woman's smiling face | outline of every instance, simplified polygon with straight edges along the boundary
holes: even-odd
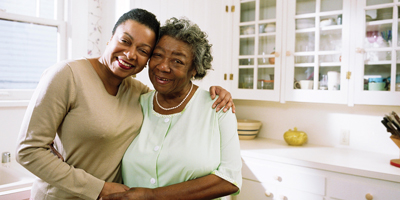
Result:
[[[166,35],[162,37],[156,46],[149,62],[149,76],[152,83],[154,87],[160,94],[169,95],[179,95],[182,93],[186,93],[190,85],[190,81],[193,76],[196,72],[193,66],[192,67],[193,55],[190,45],[182,41],[178,40]]]
[[[118,26],[107,47],[102,57],[102,64],[105,64],[114,75],[122,79],[127,77],[138,73],[143,70],[148,60],[151,55],[156,39],[155,33],[151,29],[144,25],[136,21],[132,20],[128,20]]]

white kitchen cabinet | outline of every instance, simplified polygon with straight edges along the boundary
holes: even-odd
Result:
[[[281,1],[269,0],[237,0],[233,2],[237,8],[234,14],[232,69],[234,77],[231,90],[235,99],[247,99],[256,100],[279,101],[283,103],[287,101],[324,103],[345,104],[352,106],[356,104],[387,105],[400,105],[400,49],[398,34],[399,18],[398,13],[400,3],[396,0],[285,0]],[[390,78],[389,82],[380,92],[375,85],[368,88],[368,78],[375,77]],[[262,32],[270,23],[275,25],[275,32]],[[311,85],[308,89],[298,89],[302,83]],[[275,58],[274,64],[268,62],[269,58]],[[374,17],[366,19],[369,14]]]
[[[279,101],[281,78],[281,59],[282,45],[284,38],[282,33],[283,19],[282,11],[283,9],[283,1],[279,0],[266,0],[238,1],[234,1],[236,10],[234,14],[233,37],[233,56],[232,71],[233,77],[231,90],[235,99],[250,99],[274,101]]]
[[[286,12],[287,18],[285,25],[287,29],[286,34],[285,56],[282,58],[285,65],[284,85],[282,99],[284,101],[316,102],[323,103],[331,103],[346,104],[348,97],[348,80],[346,76],[348,69],[350,42],[350,11],[351,1],[335,0],[288,0],[286,6]],[[308,88],[302,86],[306,86],[311,84]]]
[[[286,143],[269,139],[255,139],[255,140],[241,141],[241,151],[243,163],[242,171],[243,183],[241,193],[235,198],[238,200],[252,199],[297,200],[323,199],[358,200],[364,199],[385,200],[400,199],[400,169],[392,166],[389,163],[391,156],[382,154],[352,150],[337,149],[333,147],[327,147],[308,145],[300,147],[287,146]]]
[[[349,31],[350,25],[350,1],[336,0],[286,0],[282,1],[272,0],[244,0],[236,2],[237,10],[234,21],[234,39],[233,70],[234,78],[231,89],[236,99],[251,99],[277,101],[283,102],[288,101],[332,103],[346,104],[348,99],[348,82],[346,75],[348,70],[350,35]],[[327,76],[328,71],[335,71],[340,73],[339,79],[340,89],[327,91],[327,83],[320,84],[321,79]],[[308,80],[313,82],[308,90],[300,89],[295,86]],[[266,32],[261,29],[269,30],[268,25],[273,23],[275,30],[272,32]],[[269,58],[275,58],[273,63],[268,62]],[[267,15],[267,19],[262,18]],[[272,78],[267,76],[272,74]],[[273,83],[263,83],[269,81]]]
[[[284,164],[268,160],[256,159],[249,157],[243,157],[243,166],[242,170],[243,176],[243,184],[241,192],[236,198],[236,200],[258,199],[293,200],[308,200],[339,199],[347,200],[360,199],[388,200],[400,198],[400,182],[396,182],[386,181],[363,177],[310,168]]]
[[[354,72],[354,104],[394,105],[400,105],[400,49],[399,26],[400,22],[399,17],[399,8],[400,4],[398,0],[357,0],[357,18],[354,24],[353,33],[358,36],[356,42],[356,47],[353,51],[355,59]]]
[[[379,180],[368,178],[335,173],[328,179],[327,190],[328,195],[332,198],[339,199],[368,199],[381,200],[400,199],[400,183]]]
[[[400,105],[400,63],[399,16],[398,12],[400,4],[398,0],[221,0],[217,1],[209,0],[133,0],[133,7],[140,7],[155,13],[162,23],[168,18],[185,16],[199,25],[201,29],[208,33],[210,41],[213,45],[213,70],[201,81],[195,83],[206,89],[212,85],[219,85],[229,90],[235,99],[278,101],[283,103],[287,101],[344,104],[351,106],[355,104],[386,105]],[[390,77],[389,89],[382,91],[375,91],[368,87],[368,78],[377,76],[384,78]],[[336,90],[327,90],[328,84],[332,79],[325,81],[330,71],[339,73]],[[304,82],[304,80],[312,80],[311,89],[296,89],[296,82]],[[138,74],[138,78],[149,85],[147,71]],[[390,29],[392,36],[390,42],[385,40],[381,33],[389,33]],[[377,41],[370,42],[374,37],[374,32],[378,32]],[[368,14],[371,18],[365,19]]]

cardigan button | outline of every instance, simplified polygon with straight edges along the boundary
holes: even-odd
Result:
[[[151,178],[150,181],[151,184],[155,184],[156,182],[157,181],[153,178]]]

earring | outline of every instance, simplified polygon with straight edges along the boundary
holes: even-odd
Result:
[[[108,45],[109,43],[110,42],[105,43]]]

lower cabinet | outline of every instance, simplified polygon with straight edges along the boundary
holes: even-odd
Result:
[[[298,191],[294,189],[276,186],[276,185],[266,183],[262,183],[255,181],[251,180],[243,179],[243,185],[240,194],[235,197],[236,200],[293,200],[302,200],[300,199],[309,200],[324,200],[323,196],[309,193],[308,192]]]
[[[242,157],[243,163],[242,173],[243,177],[243,182],[240,194],[234,197],[233,200],[297,200],[360,200],[364,199],[369,200],[396,200],[400,199],[400,182],[394,182],[363,177],[323,170],[280,163],[272,161],[258,159],[247,157]]]
[[[330,198],[336,199],[342,199],[349,200],[353,199],[380,200],[396,200],[400,199],[400,182],[395,182],[379,180],[370,178],[360,177],[342,174],[337,173],[328,180],[328,184],[327,191]]]

